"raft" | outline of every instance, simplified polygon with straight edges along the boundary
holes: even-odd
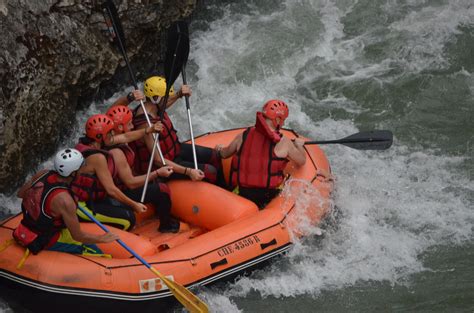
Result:
[[[137,217],[137,224],[131,233],[108,227],[138,254],[168,278],[196,292],[196,288],[233,277],[258,266],[290,249],[296,238],[311,234],[311,230],[301,224],[317,227],[331,209],[332,179],[327,175],[330,171],[330,165],[323,151],[316,145],[306,145],[305,149],[307,154],[307,163],[299,168],[290,162],[286,169],[287,179],[282,193],[261,210],[252,202],[220,187],[208,183],[179,180],[169,182],[172,198],[172,214],[181,220],[181,232],[161,234],[157,230],[160,221],[154,218],[152,209]],[[153,273],[118,244],[118,243],[99,244],[100,248],[113,258],[76,255],[51,251],[43,251],[26,259],[21,269],[16,268],[26,251],[15,243],[0,252],[0,285],[3,297],[15,299],[23,306],[31,302],[33,311],[38,310],[42,304],[49,311],[83,311],[87,309],[113,311],[137,310],[155,312],[158,307],[169,308],[175,300],[165,284]],[[212,147],[219,143],[226,144],[246,128],[240,128],[206,134],[196,138],[196,144]],[[22,219],[21,213],[0,222],[0,244],[12,238],[12,233]],[[81,228],[85,231],[99,234],[104,232],[93,223],[81,223]],[[231,159],[223,160],[226,179],[228,179]],[[296,132],[286,129],[282,133],[291,138],[296,138]],[[310,201],[304,201],[306,194]]]

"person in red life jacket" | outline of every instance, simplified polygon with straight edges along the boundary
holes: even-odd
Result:
[[[297,138],[293,141],[282,135],[279,131],[288,115],[288,107],[282,100],[269,100],[263,107],[262,112],[257,112],[255,126],[247,128],[244,132],[236,136],[228,146],[217,145],[215,149],[223,159],[233,156],[231,164],[230,181],[231,187],[237,189],[240,195],[255,202],[261,209],[280,192],[284,177],[284,169],[289,161],[293,161],[295,165],[300,166],[305,165],[306,157],[303,139]]]
[[[149,178],[144,202],[154,204],[157,210],[157,214],[160,219],[160,225],[158,230],[161,232],[179,232],[179,222],[170,216],[171,208],[170,188],[164,183],[157,180],[158,177],[167,177],[172,174],[173,170],[170,166],[165,166],[151,172]],[[117,184],[128,197],[136,201],[141,199],[144,183],[145,185],[146,175],[135,176],[132,168],[134,164],[135,154],[131,148],[126,144],[109,146],[106,148],[112,156],[118,171],[118,176],[119,180]],[[133,115],[129,108],[125,106],[113,106],[105,113],[114,121],[114,130],[115,134],[121,134],[131,131],[134,127],[132,121]]]
[[[21,206],[23,215],[23,219],[13,233],[14,239],[21,245],[29,249],[34,255],[43,250],[60,251],[79,254],[102,254],[102,251],[94,244],[99,243],[107,243],[119,239],[117,235],[110,233],[99,235],[90,234],[82,231],[76,213],[77,206],[70,189],[70,184],[84,160],[80,152],[74,149],[63,149],[56,154],[54,161],[55,171],[43,170],[34,175],[31,180],[21,187],[17,194],[22,200]]]
[[[161,131],[162,127],[161,123],[157,123],[147,128],[116,135],[113,134],[114,125],[113,121],[107,116],[103,114],[97,114],[90,117],[85,124],[86,136],[81,138],[75,148],[81,152],[85,159],[84,165],[80,168],[76,177],[72,183],[71,188],[78,200],[87,203],[87,207],[95,216],[100,221],[107,224],[127,230],[133,228],[135,221],[135,216],[133,211],[140,212],[146,211],[146,206],[132,199],[123,193],[114,182],[118,179],[118,174],[117,167],[112,156],[104,147],[119,144],[127,143],[138,139],[149,133]],[[77,213],[81,220],[89,220],[87,216],[79,210]]]
[[[181,143],[178,138],[177,133],[170,118],[165,110],[162,121],[164,128],[159,137],[160,146],[166,163],[172,167],[174,172],[171,178],[189,178],[194,181],[205,179],[206,181],[219,184],[224,181],[221,168],[222,168],[221,161],[214,149],[196,145],[196,154],[198,162],[198,170],[194,169],[192,145],[187,143]],[[163,77],[153,76],[144,81],[144,92],[146,97],[145,106],[149,118],[152,123],[160,120],[160,116],[161,110],[170,108],[176,101],[184,96],[191,96],[191,88],[187,85],[183,85],[177,94],[171,86],[168,100],[165,108],[163,102],[166,90],[166,82]],[[138,141],[131,143],[130,146],[136,153],[135,171],[140,174],[146,173],[154,142],[152,134]],[[134,115],[133,122],[137,130],[147,126],[147,120],[140,105],[134,111]],[[128,105],[131,101],[143,99],[143,94],[140,95],[135,92],[119,99],[113,105]],[[155,164],[161,167],[161,162],[158,152],[155,155]]]

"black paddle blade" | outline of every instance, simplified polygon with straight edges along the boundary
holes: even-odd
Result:
[[[125,38],[123,30],[118,14],[116,7],[112,0],[107,0],[102,4],[102,8],[105,21],[112,40],[120,49],[125,49]]]
[[[372,130],[374,131],[369,131],[357,133],[339,140],[321,141],[311,141],[305,142],[306,145],[311,144],[341,144],[355,149],[362,150],[384,150],[389,149],[393,142],[393,135],[391,131],[385,130]]]
[[[343,145],[356,149],[361,150],[385,150],[391,147],[393,140],[393,135],[390,131],[386,130],[376,130],[370,131],[362,132],[349,136],[341,140]]]
[[[189,46],[188,27],[186,22],[182,21],[178,21],[171,25],[168,31],[167,50],[166,54],[165,59],[164,69],[167,86],[171,87],[179,75],[183,67],[187,62],[188,57],[189,53]]]

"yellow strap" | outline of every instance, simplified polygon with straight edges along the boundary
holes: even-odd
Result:
[[[14,239],[8,239],[10,240],[6,240],[1,246],[0,244],[0,252],[4,251],[7,248],[14,243]]]
[[[127,230],[131,227],[130,221],[124,218],[113,217],[105,215],[98,213],[94,213],[91,209],[86,206],[86,202],[80,202],[82,201],[78,202],[80,206],[86,209],[90,214],[95,216],[100,222],[104,223],[108,223],[120,225],[122,226],[123,230]],[[85,214],[79,209],[77,209],[76,214],[81,218],[87,221],[91,221],[86,214]]]
[[[17,267],[17,269],[21,269],[23,266],[30,253],[29,249],[26,249],[24,254],[22,258],[18,264]]]
[[[87,256],[102,257],[110,259],[112,259],[112,255],[108,254],[102,254],[92,253],[84,252],[80,255],[85,256]]]
[[[238,195],[239,195],[240,191],[239,193],[239,186],[236,186],[233,190],[232,192]]]
[[[101,253],[96,253],[96,251],[92,248],[89,247],[85,245],[82,246],[84,250],[82,253],[83,256],[94,256],[107,258],[111,259],[113,255]]]

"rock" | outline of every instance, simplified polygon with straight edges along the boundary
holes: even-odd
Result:
[[[40,1],[18,0],[2,0],[0,4],[0,26],[2,33],[0,44],[0,80],[1,84],[0,123],[0,193],[12,192],[24,181],[25,175],[54,153],[63,137],[68,135],[75,118],[75,112],[94,99],[111,95],[119,86],[130,85],[129,75],[118,49],[110,43],[100,7],[102,1],[88,0],[46,0]],[[127,40],[127,52],[138,79],[142,79],[158,66],[162,55],[161,38],[164,29],[172,22],[189,15],[195,7],[196,0],[167,1],[161,0],[149,0],[119,1],[115,0]]]

